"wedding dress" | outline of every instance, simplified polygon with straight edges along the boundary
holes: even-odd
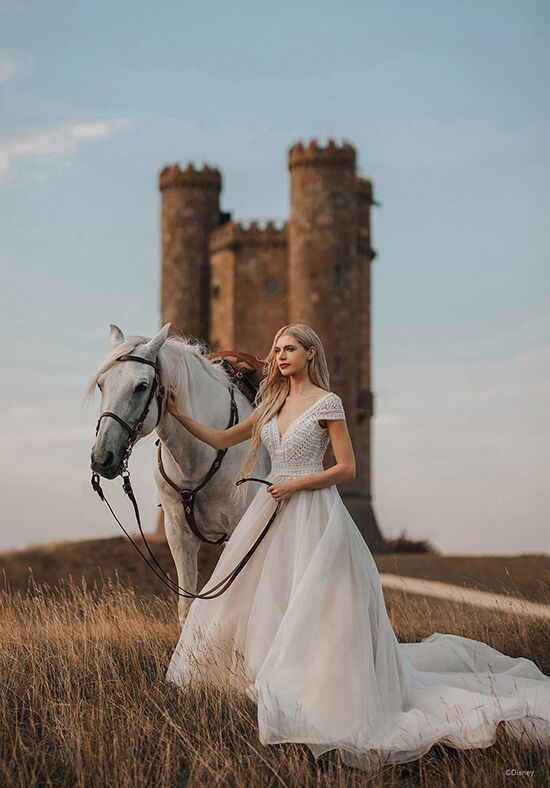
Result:
[[[306,744],[317,759],[325,751],[337,748],[344,763],[374,773],[381,765],[415,760],[437,742],[459,748],[486,747],[495,742],[497,724],[503,720],[512,736],[550,745],[550,680],[530,659],[509,657],[484,643],[461,636],[437,632],[417,643],[398,643],[388,617],[379,574],[371,553],[334,485],[316,490],[301,490],[284,500],[279,514],[249,562],[225,592],[215,599],[194,599],[166,673],[166,681],[183,687],[197,677],[233,684],[256,702],[260,743],[300,742]],[[319,419],[345,419],[341,398],[329,391],[295,419],[281,438],[277,415],[262,427],[261,438],[271,457],[270,481],[320,472],[329,440],[328,431],[320,426]],[[263,484],[228,540],[211,577],[200,592],[206,592],[228,574],[254,542],[277,505]]]

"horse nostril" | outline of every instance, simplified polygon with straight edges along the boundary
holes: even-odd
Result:
[[[106,469],[110,467],[113,462],[114,456],[112,451],[108,451],[104,457],[101,461],[95,460],[96,466],[102,469]]]

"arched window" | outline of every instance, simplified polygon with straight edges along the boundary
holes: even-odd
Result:
[[[211,294],[212,298],[216,298],[216,299],[220,297],[220,285],[218,284],[213,284],[211,288]]]
[[[337,264],[333,266],[332,273],[332,283],[334,288],[341,288],[342,272],[341,265]]]

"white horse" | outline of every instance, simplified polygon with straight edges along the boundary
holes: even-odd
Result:
[[[181,409],[196,420],[219,429],[226,429],[230,415],[230,379],[222,367],[206,358],[204,346],[179,336],[168,336],[169,322],[153,337],[131,336],[126,338],[116,325],[110,327],[111,350],[93,375],[87,390],[90,396],[97,385],[101,390],[101,413],[110,410],[134,428],[142,414],[154,379],[155,371],[149,364],[132,361],[116,361],[118,356],[128,353],[159,363],[161,381],[167,396],[170,384],[174,386]],[[238,501],[232,501],[229,496],[250,443],[246,441],[229,448],[217,471],[197,495],[195,501],[195,519],[200,530],[208,539],[215,540],[224,532],[230,535],[258,487],[257,483],[248,483],[249,491]],[[162,444],[162,459],[166,474],[180,489],[197,487],[207,473],[216,455],[216,450],[191,435],[164,407],[156,430]],[[166,536],[176,567],[179,587],[197,593],[197,558],[201,542],[188,526],[181,497],[163,478],[155,461],[155,478],[164,514]],[[91,457],[91,470],[107,479],[113,479],[121,473],[129,438],[129,432],[113,417],[101,418]],[[158,415],[157,398],[153,397],[139,439],[154,431]],[[253,407],[239,389],[234,389],[240,422],[249,415]],[[269,472],[269,457],[262,447],[255,475],[263,477]],[[178,609],[180,624],[184,622],[192,599],[179,596]]]

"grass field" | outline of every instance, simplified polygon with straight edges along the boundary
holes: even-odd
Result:
[[[1,707],[0,784],[10,786],[165,786],[365,786],[362,772],[341,765],[337,751],[325,754],[317,766],[304,745],[284,744],[264,747],[258,740],[254,703],[226,688],[198,687],[182,692],[164,681],[164,673],[179,633],[175,599],[170,597],[125,539],[116,538],[39,548],[0,556],[8,587],[0,592],[0,633]],[[528,657],[550,675],[549,627],[539,621],[444,602],[414,597],[393,590],[385,594],[392,624],[400,641],[418,641],[434,632],[450,632],[481,640],[510,655]],[[550,752],[513,742],[502,729],[494,745],[484,750],[460,751],[438,745],[416,762],[386,769],[368,784],[376,786],[492,786],[520,780],[522,784],[543,785],[550,766]],[[419,575],[448,580],[449,568],[441,557],[426,556],[435,562],[416,569],[436,572],[437,560],[444,562],[439,575]],[[495,559],[492,569],[494,582],[504,582],[501,559]],[[166,546],[155,544],[155,552],[168,569],[170,564]],[[485,559],[485,574],[473,572],[480,582],[489,583],[490,559]],[[204,580],[213,558],[203,554],[201,567]],[[515,778],[505,773],[511,769],[534,773]],[[456,579],[473,568],[456,565]],[[405,556],[406,562],[420,557]]]

